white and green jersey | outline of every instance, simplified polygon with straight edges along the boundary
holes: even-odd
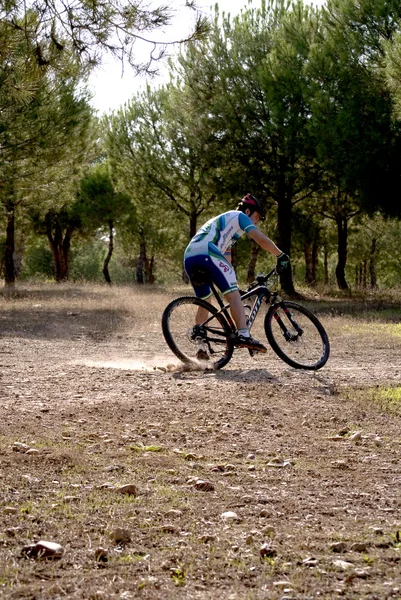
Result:
[[[213,254],[216,250],[223,255],[231,245],[237,241],[244,233],[248,233],[257,227],[247,215],[240,211],[231,210],[211,219],[203,225],[192,239],[185,252],[185,256],[195,256],[201,254]]]

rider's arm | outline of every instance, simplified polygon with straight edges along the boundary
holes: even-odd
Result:
[[[251,238],[256,242],[265,250],[276,256],[278,256],[282,254],[281,250],[260,230],[260,229],[256,228],[251,230],[248,234],[250,238]]]

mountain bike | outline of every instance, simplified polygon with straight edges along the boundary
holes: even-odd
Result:
[[[323,367],[329,358],[330,346],[327,334],[323,326],[316,316],[306,308],[296,302],[283,300],[276,288],[277,272],[275,268],[268,273],[258,275],[255,281],[249,285],[246,292],[241,292],[241,299],[244,304],[251,299],[253,303],[248,309],[247,325],[251,330],[263,302],[269,306],[264,319],[264,330],[271,347],[278,356],[289,365],[298,369],[317,370]],[[199,342],[206,348],[209,359],[208,368],[219,369],[223,367],[231,360],[235,348],[234,343],[236,327],[229,311],[229,305],[224,303],[212,282],[208,281],[219,308],[204,300],[191,296],[180,297],[169,303],[162,316],[162,329],[164,337],[170,349],[183,363],[197,363],[196,355]],[[196,314],[199,306],[207,310],[207,318],[200,324],[196,324]],[[252,357],[255,351],[248,349]]]

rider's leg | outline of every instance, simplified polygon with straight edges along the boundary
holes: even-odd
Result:
[[[247,329],[247,326],[245,314],[244,307],[242,303],[240,294],[238,290],[234,291],[226,294],[225,296],[230,306],[230,310],[233,318],[238,330],[242,330]]]

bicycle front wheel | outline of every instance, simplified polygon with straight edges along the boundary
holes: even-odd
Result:
[[[329,358],[330,346],[327,334],[323,326],[314,314],[302,306],[294,302],[283,301],[275,305],[271,306],[266,315],[264,325],[267,338],[272,348],[280,358],[290,365],[295,368],[311,370],[318,370],[324,366]]]
[[[162,317],[162,331],[168,346],[177,357],[185,363],[197,363],[197,354],[201,348],[201,360],[205,360],[210,368],[219,369],[226,365],[232,357],[234,347],[231,341],[232,333],[227,322],[214,306],[203,300],[191,296],[174,299],[166,308]],[[201,325],[195,325],[199,307],[204,309]]]

